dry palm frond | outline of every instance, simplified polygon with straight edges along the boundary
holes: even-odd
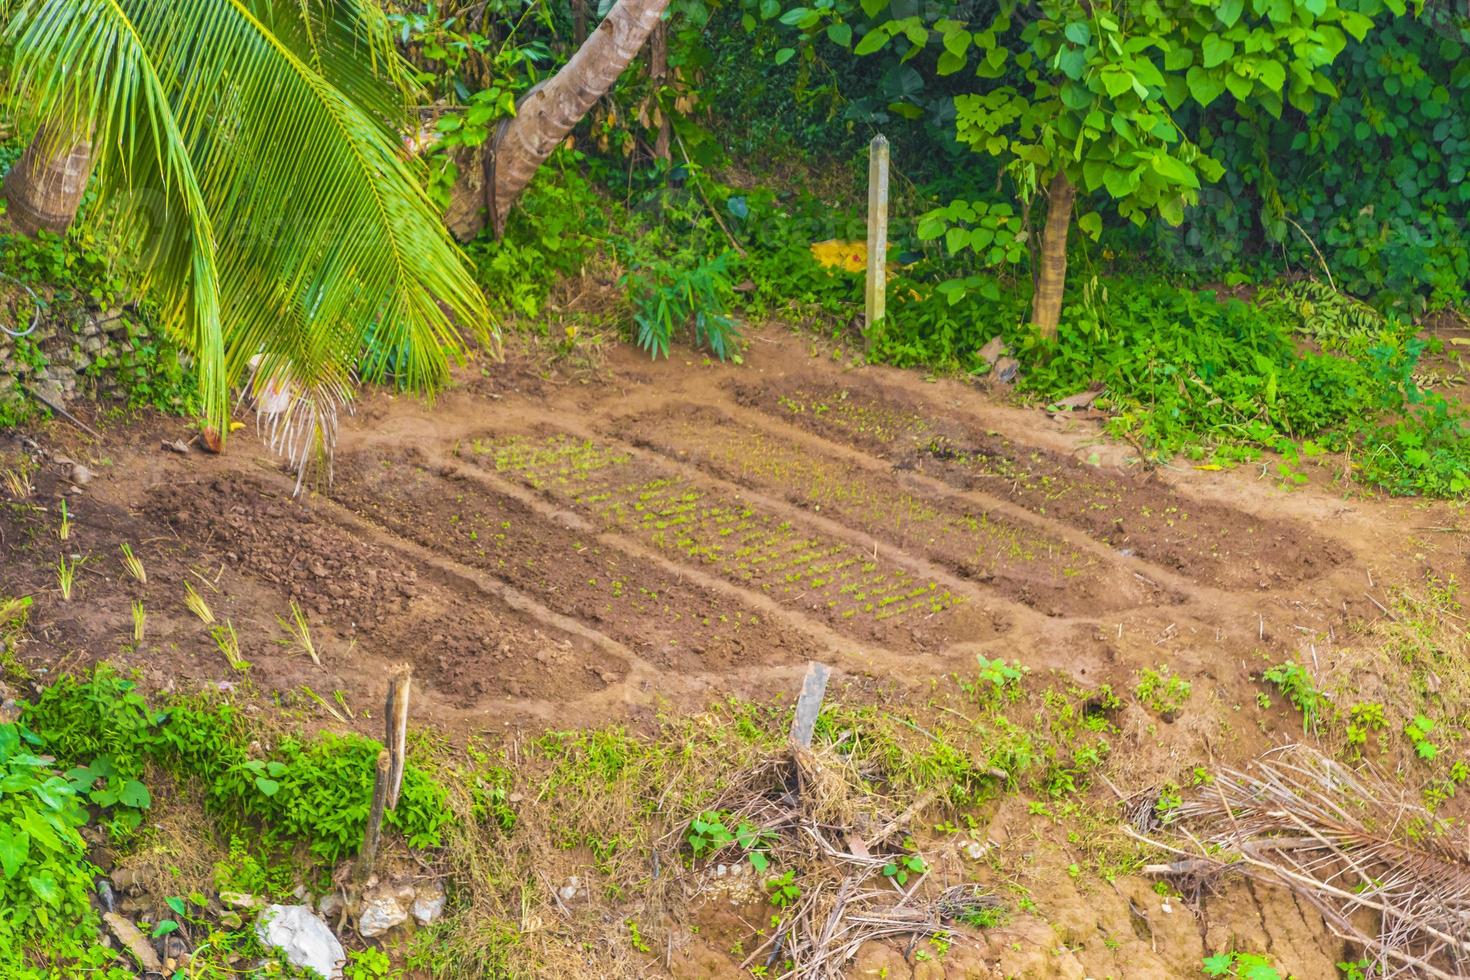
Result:
[[[1318,909],[1337,937],[1362,946],[1381,977],[1422,976],[1445,978],[1470,976],[1470,848],[1449,839],[1446,825],[1402,791],[1371,775],[1360,775],[1311,748],[1299,745],[1278,750],[1256,762],[1250,774],[1228,769],[1194,799],[1177,808],[1171,816],[1194,845],[1188,849],[1148,840],[1184,859],[1148,869],[1156,873],[1195,877],[1201,881],[1232,870],[1258,881],[1283,886]]]
[[[341,411],[351,411],[352,388],[350,380],[327,380],[302,389],[289,381],[291,364],[280,364],[275,371],[257,373],[253,384],[256,390],[256,417],[257,431],[275,453],[285,458],[298,477],[294,493],[300,494],[307,474],[314,464],[320,466],[329,485],[332,477],[333,454]]]

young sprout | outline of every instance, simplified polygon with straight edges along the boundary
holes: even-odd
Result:
[[[30,607],[32,603],[31,597],[23,596],[18,598],[0,599],[0,627],[7,626],[20,620]]]
[[[119,547],[123,557],[123,565],[130,575],[141,584],[146,584],[147,578],[145,570],[141,560],[137,558],[128,544],[124,543]]]
[[[83,559],[75,559],[69,562],[64,556],[57,562],[57,574],[58,582],[64,601],[71,601],[76,571]]]
[[[334,698],[338,704],[347,715],[349,719],[355,720],[355,715],[347,702],[342,690],[338,689],[334,691]]]
[[[61,518],[61,523],[58,530],[58,536],[60,540],[64,542],[69,539],[71,524],[67,501],[63,498],[60,504]]]
[[[210,632],[218,648],[224,655],[232,668],[243,673],[251,665],[241,656],[238,637],[231,622],[227,620],[224,624],[214,626]]]
[[[313,661],[317,666],[321,666],[321,660],[310,633],[306,615],[297,602],[293,600],[290,605],[292,617],[291,622],[280,616],[277,617],[279,623],[291,636],[295,642]]]
[[[186,606],[206,625],[215,623],[215,616],[205,601],[193,587],[191,583],[185,582],[186,595],[185,600]]]
[[[309,697],[320,705],[338,721],[345,724],[346,720],[338,710],[326,701],[312,689],[308,685],[303,685],[303,690]]]
[[[141,644],[144,638],[146,615],[143,600],[134,600],[131,604],[131,609],[133,625],[133,636],[135,644]]]
[[[27,458],[23,457],[19,465],[15,468],[7,468],[0,472],[8,494],[12,499],[19,500],[30,496],[33,491],[33,487],[30,478],[30,466]]]

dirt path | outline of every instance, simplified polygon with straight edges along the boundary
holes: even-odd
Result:
[[[927,677],[972,667],[977,652],[1065,672],[1085,684],[1130,688],[1139,669],[1163,665],[1213,692],[1216,706],[1252,702],[1260,660],[1327,648],[1386,601],[1386,586],[1467,570],[1458,513],[1445,505],[1343,498],[1323,470],[1309,487],[1285,491],[1259,469],[1212,472],[1182,466],[1147,472],[1091,424],[1006,406],[968,385],[877,368],[848,369],[801,338],[771,329],[755,338],[743,367],[649,362],[624,349],[599,381],[543,380],[524,370],[495,372],[446,396],[434,407],[374,394],[344,429],[333,488],[297,503],[290,482],[246,430],[223,458],[161,452],[158,439],[178,429],[163,423],[114,431],[104,447],[52,447],[99,463],[97,481],[69,497],[70,537],[58,541],[60,467],[38,474],[42,508],[5,510],[0,521],[0,594],[35,595],[29,667],[48,672],[109,656],[138,667],[155,688],[250,684],[325,721],[331,709],[368,732],[388,665],[406,659],[417,668],[415,720],[458,736],[513,726],[560,727],[646,717],[661,706],[697,707],[713,695],[790,692],[809,658],[823,659],[854,681],[919,690]],[[231,671],[206,625],[184,603],[187,582],[239,636],[249,678]],[[294,601],[310,619],[322,663],[289,644],[283,625]],[[1177,748],[1130,759],[1130,774],[1141,783],[1178,763]],[[83,558],[72,601],[60,598],[55,562],[67,554]],[[147,565],[147,584],[128,581],[118,558],[128,542]],[[1242,725],[1225,757],[1261,748],[1262,734]],[[132,599],[147,607],[145,639],[133,641]]]

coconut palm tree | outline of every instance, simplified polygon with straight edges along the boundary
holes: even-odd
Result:
[[[99,197],[95,215],[130,252],[170,331],[196,359],[205,417],[220,434],[228,431],[229,391],[254,369],[254,385],[294,394],[272,428],[278,447],[298,458],[333,435],[337,406],[349,396],[354,372],[428,392],[443,381],[466,332],[486,338],[492,330],[484,299],[427,196],[399,135],[410,74],[394,48],[385,11],[371,0],[10,0],[6,40],[11,56],[8,101],[39,134],[4,189],[21,224],[65,223],[68,201],[58,190],[76,191],[77,156],[88,162]]]

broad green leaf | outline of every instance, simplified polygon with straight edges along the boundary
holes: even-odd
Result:
[[[1167,154],[1159,153],[1152,158],[1152,164],[1155,171],[1173,182],[1196,188],[1200,186],[1198,176],[1190,166]]]
[[[1257,64],[1257,78],[1265,85],[1274,92],[1280,92],[1285,80],[1285,69],[1280,63],[1272,61],[1267,61]]]
[[[795,7],[784,12],[779,18],[779,22],[788,26],[796,26],[808,16],[811,12],[808,8],[802,7]]]
[[[887,44],[889,37],[885,29],[881,26],[874,29],[860,39],[854,49],[854,54],[861,56],[873,53],[881,49]]]
[[[280,785],[277,781],[262,777],[256,777],[255,784],[258,790],[267,797],[273,796],[278,792]]]
[[[761,0],[759,11],[760,15],[763,20],[772,20],[780,14],[781,6],[779,0]]]
[[[151,806],[151,797],[145,785],[138,780],[128,780],[123,785],[119,793],[118,800],[124,805],[138,809],[145,809]]]
[[[30,837],[25,831],[0,824],[0,868],[7,878],[13,878],[25,862],[29,854]]]
[[[1231,27],[1240,19],[1244,6],[1244,0],[1219,0],[1215,13],[1216,17],[1227,27]]]
[[[1225,87],[1223,80],[1219,78],[1217,73],[1211,72],[1197,66],[1189,69],[1186,78],[1190,93],[1201,106],[1208,106],[1225,91]]]
[[[1073,20],[1067,24],[1064,30],[1064,34],[1067,39],[1078,45],[1087,45],[1091,38],[1091,30],[1086,20]]]
[[[1230,41],[1212,33],[1206,37],[1202,46],[1202,66],[1207,69],[1216,67],[1227,61],[1234,55],[1235,45]]]
[[[48,870],[42,870],[39,874],[28,876],[27,881],[33,893],[45,903],[54,907],[59,907],[61,896],[60,888],[53,873]]]
[[[1102,222],[1101,215],[1095,211],[1091,211],[1078,218],[1078,227],[1092,239],[1097,240],[1102,232]]]
[[[787,62],[795,55],[795,48],[786,47],[778,50],[775,54],[773,60],[776,65],[781,65]]]
[[[963,56],[957,55],[948,50],[944,50],[937,59],[936,70],[938,75],[945,76],[953,74],[959,71],[965,66],[966,60]]]
[[[850,25],[844,22],[837,22],[828,25],[826,32],[829,40],[841,47],[846,48],[851,45],[852,35],[852,29]]]

